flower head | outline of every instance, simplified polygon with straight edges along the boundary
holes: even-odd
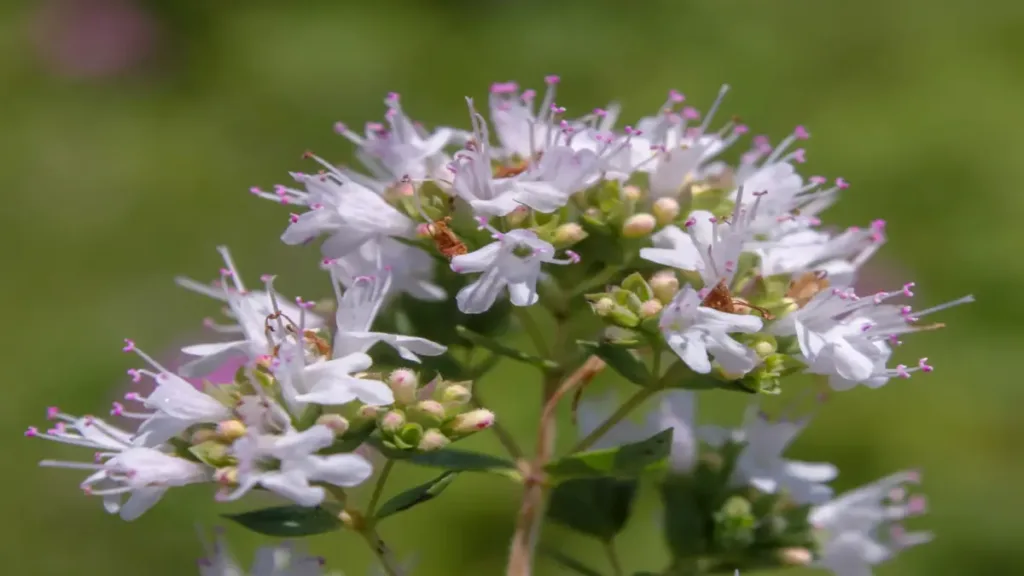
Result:
[[[662,311],[660,327],[667,344],[695,373],[708,374],[711,370],[711,355],[727,374],[739,377],[751,370],[760,362],[756,352],[732,338],[729,333],[754,333],[760,330],[763,324],[762,320],[754,316],[724,312],[702,305],[702,296],[687,284]]]
[[[555,249],[551,244],[540,239],[534,231],[519,229],[504,233],[491,229],[495,241],[473,252],[452,258],[451,269],[460,273],[481,273],[479,278],[459,291],[456,298],[460,311],[467,314],[476,314],[485,312],[494,304],[501,292],[507,288],[512,304],[518,306],[531,306],[538,301],[537,283],[540,278],[542,264],[570,264],[578,261],[573,252],[568,259],[555,258]]]

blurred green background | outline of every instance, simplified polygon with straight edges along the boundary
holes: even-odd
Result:
[[[488,0],[336,2],[36,0],[0,8],[0,161],[5,187],[0,240],[5,247],[3,349],[6,393],[0,411],[11,466],[0,481],[0,567],[11,574],[191,574],[202,549],[192,526],[217,524],[217,513],[206,487],[178,490],[135,524],[122,523],[76,489],[80,473],[36,468],[41,457],[89,457],[73,450],[20,438],[25,426],[42,425],[46,405],[100,414],[123,389],[130,361],[118,352],[122,337],[132,336],[149,352],[167,351],[199,333],[199,320],[217,307],[172,285],[174,274],[210,279],[220,264],[213,246],[228,243],[245,274],[279,273],[285,293],[324,296],[330,288],[316,268],[317,250],[285,247],[278,241],[288,210],[248,196],[248,187],[282,182],[288,170],[309,168],[299,157],[306,148],[341,162],[353,149],[330,129],[337,119],[355,126],[382,118],[385,92],[400,91],[407,112],[427,124],[466,125],[465,95],[485,96],[489,82],[511,80],[536,87],[549,72],[563,76],[559,103],[578,113],[619,98],[630,121],[655,111],[669,87],[684,91],[690,104],[706,109],[721,82],[734,86],[723,110],[776,140],[800,123],[813,133],[805,172],[845,177],[854,185],[828,217],[844,226],[886,217],[891,237],[873,272],[889,285],[917,280],[920,299],[934,304],[972,291],[980,302],[942,314],[952,328],[907,339],[905,359],[930,356],[936,373],[834,397],[790,452],[793,458],[835,461],[843,471],[835,486],[844,490],[905,467],[922,466],[932,510],[914,525],[936,530],[939,539],[880,568],[878,574],[1024,574],[1020,441],[1022,392],[1012,368],[1021,351],[1024,301],[1014,298],[1024,278],[1022,247],[1024,124],[1024,4],[1010,1],[832,0]],[[382,534],[400,553],[419,557],[419,575],[501,574],[518,494],[515,486],[490,477],[465,477],[438,501],[382,526]],[[502,420],[525,439],[532,438],[538,392],[533,374],[508,366],[482,385]],[[652,497],[646,495],[620,544],[630,570],[661,568],[664,556]],[[369,558],[357,537],[339,534],[310,541],[312,549],[349,574],[365,574]],[[736,399],[710,395],[701,418],[726,423],[741,418]],[[599,547],[552,525],[544,538],[581,555],[597,555]],[[227,533],[242,558],[260,541],[231,527]],[[401,468],[392,489],[422,481],[429,473]],[[498,450],[490,436],[468,441],[473,447]],[[543,563],[540,574],[559,573]]]

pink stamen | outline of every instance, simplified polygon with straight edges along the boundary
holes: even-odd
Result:
[[[681,112],[682,117],[687,120],[695,120],[700,119],[701,116],[699,111],[692,107],[683,107],[683,109]]]
[[[39,432],[37,428],[33,426],[29,426],[24,433],[25,438],[26,437],[34,437],[39,435]]]
[[[342,134],[348,131],[347,126],[342,122],[336,122],[333,127],[334,131],[339,134]]]
[[[131,352],[135,350],[135,344],[133,340],[129,339],[124,339],[125,345],[122,349],[122,351],[127,352]]]
[[[802,140],[809,139],[810,135],[803,125],[801,125],[796,127],[793,134],[798,139]]]
[[[550,85],[554,85],[559,83],[561,78],[557,75],[547,75],[544,80],[546,84]]]
[[[914,294],[911,289],[916,285],[914,282],[909,282],[903,286],[902,291],[905,296],[913,298]]]
[[[57,418],[59,413],[59,408],[55,406],[47,407],[47,419],[52,420]]]
[[[844,190],[850,187],[849,183],[844,179],[842,178],[837,178],[835,181],[836,186],[840,189]]]

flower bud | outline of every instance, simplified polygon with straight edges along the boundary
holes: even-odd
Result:
[[[453,436],[462,436],[486,429],[493,425],[495,418],[494,413],[489,410],[483,409],[477,409],[462,414],[455,417],[447,426]]]
[[[623,225],[622,230],[622,235],[627,238],[641,238],[650,235],[656,227],[657,222],[654,216],[644,213],[638,213],[628,218]]]
[[[636,186],[632,185],[628,185],[622,188],[622,197],[627,200],[634,201],[639,200],[642,196],[642,192],[640,188]]]
[[[230,441],[240,438],[246,434],[246,427],[240,420],[228,420],[217,423],[217,434],[223,438]]]
[[[599,316],[605,317],[612,312],[616,305],[613,299],[605,297],[598,300],[593,306],[594,312]]]
[[[357,417],[361,419],[371,420],[375,419],[379,416],[382,411],[380,407],[376,406],[364,405],[359,408],[357,412]]]
[[[649,283],[653,291],[656,298],[664,304],[671,302],[679,290],[679,282],[674,272],[666,270],[657,273],[652,277]]]
[[[785,548],[779,551],[779,559],[781,563],[787,566],[806,566],[811,564],[813,560],[813,556],[809,550],[805,548],[790,547],[792,548]]]
[[[650,318],[655,316],[661,312],[663,305],[660,301],[651,299],[641,304],[640,313],[641,318]]]
[[[653,205],[652,211],[658,223],[663,226],[668,224],[675,220],[679,215],[680,211],[680,205],[676,199],[668,197],[664,197],[658,199]]]
[[[447,404],[458,406],[467,404],[472,399],[472,392],[466,387],[458,384],[454,384],[447,387],[442,394],[442,401]]]
[[[426,452],[441,449],[451,443],[451,440],[444,435],[439,429],[427,429],[424,433],[417,447],[418,450]]]
[[[408,409],[409,419],[430,426],[440,425],[446,418],[446,413],[443,405],[439,402],[432,400],[425,400],[419,402]]]
[[[559,226],[555,231],[553,240],[555,245],[560,248],[569,247],[581,241],[588,235],[578,223],[570,222]]]
[[[216,440],[218,436],[218,432],[207,428],[203,428],[195,431],[191,436],[191,445],[197,445],[212,440]]]
[[[336,414],[323,414],[316,420],[316,424],[325,426],[326,427],[333,431],[336,436],[341,436],[348,430],[350,425],[348,419]]]
[[[388,380],[388,385],[393,390],[397,404],[410,404],[416,401],[416,394],[419,384],[417,375],[414,371],[407,369],[397,369],[390,374]]]
[[[391,410],[384,415],[380,420],[379,427],[382,431],[392,434],[396,433],[406,422],[406,418],[403,412],[396,410]]]

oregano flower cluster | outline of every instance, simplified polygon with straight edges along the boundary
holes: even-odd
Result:
[[[872,294],[855,291],[859,271],[888,240],[883,219],[836,232],[820,218],[850,185],[845,179],[800,174],[809,132],[799,126],[776,143],[717,113],[729,87],[702,114],[674,89],[651,115],[621,127],[619,104],[604,104],[585,114],[571,113],[557,103],[558,76],[547,76],[543,94],[510,82],[492,84],[486,103],[467,98],[468,128],[427,128],[407,116],[398,93],[386,96],[384,118],[357,131],[339,123],[334,130],[355,146],[358,171],[307,153],[307,171],[290,173],[291,184],[251,187],[252,196],[280,204],[287,218],[280,239],[288,245],[319,244],[322,299],[287,298],[275,289],[275,276],[243,274],[225,246],[211,284],[181,277],[177,284],[223,305],[224,318],[206,321],[210,338],[182,349],[190,360],[170,369],[127,338],[122,349],[134,360],[128,374],[147,389],[112,404],[111,419],[47,409],[48,428],[29,428],[25,435],[88,448],[80,461],[43,460],[40,464],[82,473],[81,490],[127,521],[135,520],[180,485],[209,484],[213,502],[244,500],[254,489],[274,493],[281,504],[227,517],[263,535],[296,538],[335,530],[364,538],[387,576],[415,573],[416,564],[392,551],[381,535],[386,519],[438,498],[463,474],[488,474],[519,486],[522,500],[509,553],[507,576],[533,575],[538,555],[547,553],[566,573],[694,575],[812,565],[842,576],[859,576],[932,535],[904,529],[900,521],[926,512],[924,498],[908,494],[922,479],[916,471],[902,471],[853,491],[836,495],[829,484],[840,472],[832,463],[791,460],[784,453],[814,412],[795,408],[801,399],[914,377],[933,371],[930,361],[898,354],[900,340],[944,326],[924,318],[973,299],[970,295],[931,307],[913,306],[914,282]],[[503,406],[486,404],[477,382],[490,374],[493,386],[527,386],[500,378],[504,361],[535,368],[541,391],[537,446],[529,451],[499,425]],[[624,566],[613,545],[639,489],[654,485],[661,493],[669,566]],[[251,574],[326,574],[323,562],[292,542],[259,550]],[[609,554],[606,562],[582,561],[544,547],[540,530],[547,519],[602,542]],[[710,394],[743,394],[752,400],[746,418],[732,426],[696,426],[697,399]],[[410,465],[440,469],[434,480],[385,499],[385,481]],[[245,573],[218,535],[198,569],[203,576]],[[570,403],[577,426],[572,450],[555,453],[556,408]],[[601,372],[613,372],[634,387],[629,398],[596,395],[587,386]],[[462,449],[458,441],[483,431],[496,434],[507,454],[485,454]],[[772,416],[757,408],[762,394],[791,396],[792,415]],[[348,491],[367,482],[375,483],[369,502],[355,502]],[[235,370],[229,382],[212,377],[227,366]]]

